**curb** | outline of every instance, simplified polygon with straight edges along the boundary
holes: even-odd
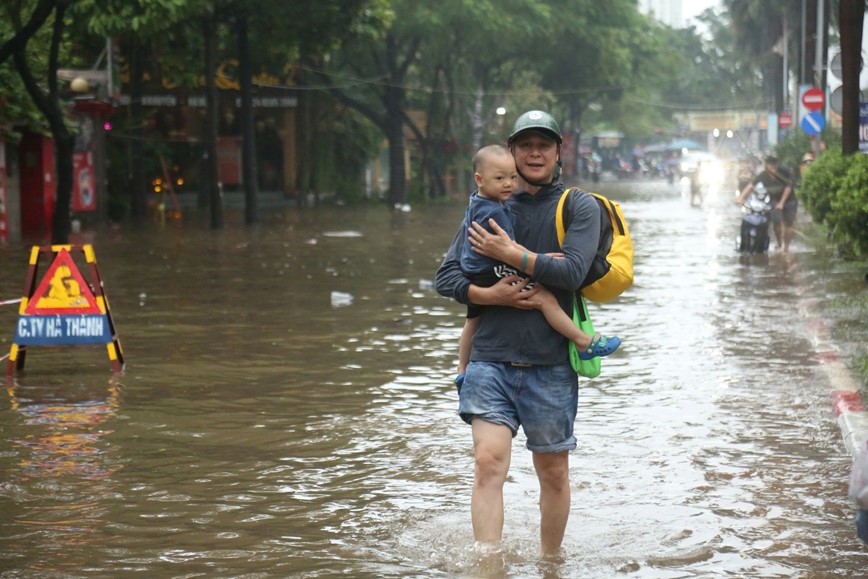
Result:
[[[842,434],[844,444],[851,456],[855,457],[856,453],[863,448],[868,437],[868,409],[863,401],[859,385],[848,368],[841,359],[837,348],[831,340],[827,322],[819,315],[816,307],[817,299],[807,299],[802,302],[801,309],[807,320],[808,332],[815,347],[814,357],[819,363],[832,387],[831,394],[832,408]]]
[[[842,434],[844,444],[850,454],[854,457],[859,450],[863,448],[868,437],[868,411],[865,406],[858,383],[854,379],[849,369],[841,360],[837,350],[827,344],[823,344],[828,349],[819,349],[815,354],[826,374],[829,381],[833,386],[832,394],[832,407]],[[822,328],[826,329],[826,324],[822,323]]]
[[[851,455],[855,457],[858,451],[863,448],[868,437],[868,415],[861,399],[861,393],[857,390],[837,390],[832,393],[834,410],[836,414],[838,424],[841,430],[844,443]]]

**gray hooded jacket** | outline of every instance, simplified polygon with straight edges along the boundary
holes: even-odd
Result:
[[[543,187],[534,195],[522,191],[515,194],[507,202],[514,219],[515,241],[537,254],[533,278],[554,294],[565,313],[572,314],[572,293],[579,288],[587,273],[595,255],[600,233],[600,207],[590,195],[577,195],[569,208],[572,214],[562,250],[558,242],[555,221],[557,206],[565,185],[557,182]],[[486,306],[480,318],[479,327],[473,338],[471,361],[512,362],[545,365],[569,363],[568,340],[551,328],[540,311],[498,306]],[[435,276],[435,287],[440,294],[467,305],[470,282],[462,273],[459,260],[464,242],[468,234],[462,225],[453,240]],[[565,254],[565,259],[557,259],[543,254],[560,252]]]

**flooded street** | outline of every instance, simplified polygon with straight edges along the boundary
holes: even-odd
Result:
[[[595,189],[621,202],[636,246],[636,285],[614,303],[590,306],[597,329],[625,340],[597,379],[581,381],[576,432],[580,447],[571,456],[572,509],[561,564],[538,560],[537,482],[522,434],[517,437],[507,486],[502,566],[483,565],[471,535],[469,504],[473,462],[470,429],[460,421],[452,378],[465,308],[435,294],[429,283],[464,213],[462,202],[393,213],[382,207],[305,209],[263,208],[263,224],[247,229],[240,212],[228,211],[226,229],[214,232],[192,217],[182,224],[101,231],[81,238],[93,246],[127,364],[124,374],[113,377],[104,347],[30,348],[24,368],[0,399],[0,577],[640,577],[857,577],[868,570],[868,550],[856,537],[847,489],[850,461],[831,407],[831,385],[812,337],[816,317],[834,311],[842,354],[863,353],[867,322],[848,310],[851,298],[864,290],[864,270],[833,259],[799,237],[791,254],[742,260],[733,249],[741,215],[726,192],[695,209],[664,181],[599,183]],[[0,300],[21,297],[30,246],[0,247]],[[16,306],[0,306],[0,355],[8,354],[15,328]]]

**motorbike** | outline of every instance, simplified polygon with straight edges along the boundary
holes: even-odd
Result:
[[[751,193],[745,200],[742,206],[743,217],[741,223],[741,230],[737,245],[738,252],[745,254],[763,254],[767,252],[770,244],[769,225],[770,220],[771,202],[770,196],[762,183],[757,183]]]

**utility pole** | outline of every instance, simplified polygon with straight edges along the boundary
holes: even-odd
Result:
[[[789,85],[788,62],[788,22],[787,13],[784,11],[783,18],[782,54],[783,62],[782,82],[783,94],[783,104],[782,111],[789,111]]]
[[[814,70],[815,86],[817,86],[826,93],[823,52],[825,35],[825,16],[824,12],[825,0],[817,0],[817,27],[816,31],[815,64]],[[821,152],[821,134],[818,133],[814,139],[814,158],[819,159]]]

